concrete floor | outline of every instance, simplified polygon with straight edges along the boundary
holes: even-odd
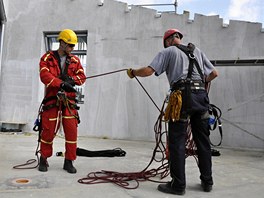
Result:
[[[64,151],[64,139],[57,136],[54,142],[54,156],[49,159],[49,170],[45,173],[40,172],[36,169],[29,169],[21,170],[13,169],[13,166],[24,163],[30,159],[36,159],[35,152],[37,144],[37,138],[36,134],[21,133],[17,134],[4,133],[0,133],[0,154],[1,158],[0,165],[0,198],[30,197],[43,198],[68,198],[77,197],[106,198],[114,198],[118,197],[127,198],[168,198],[178,196],[161,193],[157,189],[157,183],[148,181],[140,182],[138,188],[134,190],[127,190],[111,183],[87,185],[78,183],[78,179],[84,178],[88,173],[98,171],[105,170],[121,172],[137,172],[143,170],[148,164],[151,158],[153,150],[155,146],[155,142],[130,141],[101,139],[95,138],[79,137],[78,146],[90,150],[96,150],[111,149],[119,147],[126,151],[126,157],[98,157],[94,158],[88,157],[78,157],[74,164],[78,171],[77,174],[70,174],[62,169],[63,161],[63,157],[59,157],[55,156],[56,152]],[[212,192],[208,193],[202,192],[200,188],[199,174],[196,163],[193,157],[187,157],[186,170],[187,185],[185,197],[200,198],[212,197],[217,198],[223,197],[228,198],[232,197],[241,198],[263,198],[264,189],[264,151],[252,151],[238,150],[223,148],[218,148],[221,154],[219,157],[213,157],[214,188]],[[154,164],[153,167],[158,167],[158,164]],[[170,180],[168,176],[164,181]],[[28,182],[23,183],[24,180]]]

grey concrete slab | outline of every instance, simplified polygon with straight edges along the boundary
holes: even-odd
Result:
[[[64,151],[64,138],[56,137],[54,144],[54,156],[49,159],[49,170],[45,173],[40,172],[36,169],[16,170],[13,166],[24,163],[30,159],[36,159],[35,154],[37,143],[37,135],[24,133],[18,134],[0,133],[0,154],[1,158],[0,165],[0,198],[31,197],[43,198],[51,197],[62,198],[73,197],[112,198],[116,197],[131,198],[168,198],[177,196],[162,193],[157,190],[157,183],[148,181],[140,182],[138,188],[134,190],[127,190],[111,183],[87,185],[78,183],[78,179],[85,177],[88,173],[98,171],[105,170],[121,172],[137,172],[143,170],[148,164],[151,158],[153,150],[155,146],[155,142],[136,141],[114,140],[83,137],[79,137],[78,146],[90,150],[96,150],[111,149],[119,147],[126,151],[126,157],[116,157],[112,158],[106,157],[78,157],[74,164],[78,171],[77,174],[70,174],[62,169],[63,161],[63,157],[56,157],[55,153],[59,151]],[[196,162],[193,157],[187,157],[186,170],[187,185],[185,197],[205,198],[210,197],[221,198],[219,197],[259,198],[263,197],[264,177],[264,152],[253,150],[237,150],[225,148],[218,148],[222,155],[218,157],[213,157],[213,169],[215,185],[213,191],[209,193],[202,192],[200,188],[198,168]],[[18,183],[20,179],[27,179],[28,183]],[[154,163],[152,167],[158,167],[159,163]],[[163,180],[167,182],[170,178],[168,177]]]

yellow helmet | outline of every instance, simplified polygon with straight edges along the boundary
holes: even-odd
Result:
[[[58,37],[57,40],[63,40],[65,43],[70,44],[75,44],[73,45],[77,44],[77,36],[74,31],[73,31],[69,29],[65,29],[60,32]]]

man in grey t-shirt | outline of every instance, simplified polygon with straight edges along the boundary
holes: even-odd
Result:
[[[130,78],[137,76],[142,77],[146,77],[152,75],[154,72],[156,76],[158,76],[165,72],[171,87],[172,93],[179,92],[182,99],[182,103],[173,104],[179,111],[179,118],[175,120],[175,118],[169,118],[168,138],[170,173],[172,180],[165,184],[161,184],[157,187],[159,191],[167,193],[181,195],[185,194],[186,183],[185,174],[185,154],[186,150],[185,146],[188,121],[189,119],[192,129],[193,139],[197,147],[201,184],[203,191],[208,192],[212,191],[213,182],[212,173],[211,150],[209,135],[210,134],[208,120],[209,120],[208,111],[209,101],[208,94],[205,88],[205,84],[211,81],[218,76],[218,72],[201,50],[197,48],[192,44],[189,45],[189,48],[181,45],[181,39],[183,38],[183,34],[178,29],[169,29],[164,34],[163,40],[164,44],[164,49],[158,53],[149,66],[143,67],[136,69],[128,69],[127,73]]]

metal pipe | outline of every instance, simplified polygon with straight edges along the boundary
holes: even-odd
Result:
[[[178,4],[177,0],[175,0],[175,2],[171,4],[138,4],[136,5],[132,4],[128,6],[166,6],[173,5],[175,8],[175,14],[177,14],[177,8]]]

